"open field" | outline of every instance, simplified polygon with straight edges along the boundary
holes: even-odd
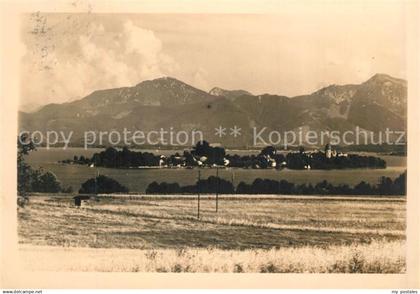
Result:
[[[201,204],[201,219],[197,220],[197,199],[192,197],[167,197],[155,196],[129,200],[124,198],[106,199],[84,203],[81,208],[75,208],[70,197],[48,197],[34,196],[28,205],[19,209],[19,238],[22,255],[26,264],[37,259],[46,261],[30,266],[38,269],[114,271],[176,271],[217,272],[404,272],[405,208],[405,199],[398,197],[384,198],[376,197],[307,197],[303,196],[281,197],[220,197],[219,212],[215,212],[215,197],[203,197]],[[56,260],[47,264],[46,260]]]

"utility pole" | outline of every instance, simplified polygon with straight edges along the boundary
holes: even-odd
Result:
[[[197,186],[198,200],[197,215],[197,219],[200,219],[200,187],[199,187],[201,176],[200,172],[202,171],[198,170],[198,179]]]
[[[95,181],[95,194],[97,197],[98,192],[97,181],[97,179],[99,175],[99,172],[96,168],[95,179],[94,177]]]
[[[216,195],[216,214],[218,211],[218,197],[220,182],[218,170],[218,167],[216,167],[216,176],[217,180]]]
[[[235,191],[234,178],[234,172],[232,169],[231,179],[232,185]]]

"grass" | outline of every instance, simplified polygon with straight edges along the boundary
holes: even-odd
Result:
[[[369,244],[357,244],[332,246],[327,248],[309,247],[273,249],[233,250],[224,250],[212,248],[205,249],[201,248],[145,250],[135,249],[103,249],[81,248],[46,247],[22,246],[21,254],[27,268],[31,269],[55,271],[88,271],[111,272],[183,272],[262,273],[402,273],[405,271],[404,241],[385,242],[375,241]]]
[[[46,260],[32,265],[41,269],[103,271],[228,272],[397,272],[404,271],[405,201],[401,198],[358,198],[347,197],[340,200],[335,197],[243,198],[220,197],[219,212],[215,213],[214,198],[206,197],[201,201],[201,219],[196,219],[197,199],[189,198],[148,197],[143,199],[102,199],[98,202],[84,203],[81,208],[74,207],[70,198],[49,196],[45,197],[33,197],[27,207],[18,209],[19,223],[19,240],[25,260]],[[50,260],[50,266],[44,263]]]

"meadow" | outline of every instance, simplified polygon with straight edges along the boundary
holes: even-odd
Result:
[[[33,196],[27,206],[18,209],[18,226],[20,250],[24,262],[29,268],[43,270],[191,272],[364,272],[399,273],[405,271],[405,197],[376,197],[272,196],[220,196],[219,211],[215,212],[215,199],[213,195],[203,195],[200,204],[200,219],[197,219],[197,197],[184,196],[103,197],[98,201],[84,202],[80,208],[75,207],[70,196]]]

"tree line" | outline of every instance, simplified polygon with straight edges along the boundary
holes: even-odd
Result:
[[[286,180],[277,180],[256,178],[252,183],[239,182],[236,189],[230,181],[218,177],[212,176],[198,181],[193,185],[180,186],[178,183],[165,183],[167,182],[158,183],[155,181],[149,184],[146,190],[146,194],[184,194],[209,193],[232,194],[271,194],[294,195],[406,195],[406,171],[394,180],[388,177],[381,177],[376,185],[370,184],[364,181],[362,181],[356,185],[352,186],[345,184],[334,185],[325,180],[315,184],[298,184],[292,183]]]

